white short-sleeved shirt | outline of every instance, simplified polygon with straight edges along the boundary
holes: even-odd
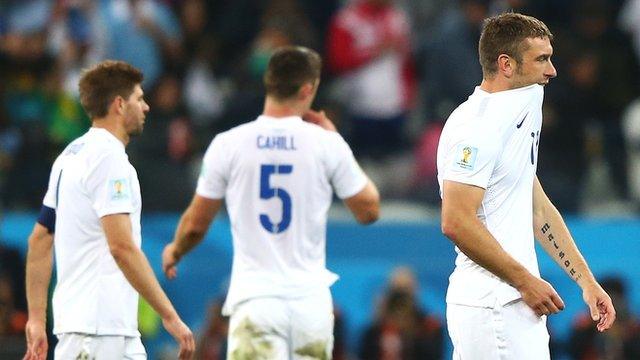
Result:
[[[111,255],[100,218],[109,214],[130,213],[133,240],[137,246],[141,246],[141,232],[140,221],[141,203],[140,188],[136,171],[129,162],[123,143],[105,129],[91,128],[87,133],[75,140],[58,156],[52,168],[48,189],[43,204],[56,210],[56,223],[54,241],[57,275],[57,282],[53,297],[54,333],[82,333],[100,335],[139,336],[137,321],[138,294],[126,279]]]
[[[204,157],[202,173],[198,182],[196,194],[211,199],[225,199],[231,223],[234,251],[231,284],[224,308],[225,314],[231,314],[236,304],[247,299],[264,296],[291,297],[302,296],[321,287],[329,287],[338,277],[325,268],[325,239],[327,212],[331,204],[333,191],[342,199],[353,196],[363,189],[367,181],[347,144],[338,133],[327,131],[298,117],[276,118],[261,116],[256,120],[215,136]]]
[[[540,276],[534,247],[533,220],[533,183],[536,171],[538,149],[542,120],[543,86],[535,84],[526,87],[493,93],[488,93],[477,87],[472,95],[452,113],[446,123],[440,138],[437,157],[438,179],[442,195],[444,179],[472,185],[486,189],[481,205],[476,214],[505,250],[533,274]],[[520,293],[514,288],[474,262],[456,247],[457,256],[455,270],[451,276],[446,302],[464,305],[492,307],[496,302],[504,304],[520,298]]]

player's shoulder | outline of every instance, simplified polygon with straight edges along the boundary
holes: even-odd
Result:
[[[249,133],[255,131],[256,123],[254,120],[249,122],[243,123],[221,132],[215,134],[212,140],[219,141],[230,139],[236,139],[240,137],[244,136]]]

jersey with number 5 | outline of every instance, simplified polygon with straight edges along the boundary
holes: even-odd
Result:
[[[261,116],[256,120],[215,136],[205,155],[196,193],[200,196],[212,199],[225,199],[231,224],[234,250],[232,277],[224,312],[230,314],[237,303],[251,298],[267,296],[296,297],[318,288],[330,286],[338,277],[325,268],[325,239],[327,215],[334,192],[341,199],[351,197],[363,189],[367,181],[347,144],[338,133],[327,131],[316,125],[305,122],[299,117],[276,118]]]

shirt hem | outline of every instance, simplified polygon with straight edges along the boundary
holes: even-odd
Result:
[[[68,333],[78,333],[99,336],[114,336],[137,337],[142,336],[138,330],[132,330],[112,328],[107,328],[96,330],[95,328],[83,327],[65,327],[63,328],[53,328],[53,334],[58,335]]]

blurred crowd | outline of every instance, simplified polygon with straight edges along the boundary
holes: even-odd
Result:
[[[143,85],[151,110],[146,119],[144,134],[130,143],[128,153],[139,174],[146,212],[183,210],[192,196],[203,152],[215,134],[255,118],[262,110],[262,76],[272,51],[281,45],[298,44],[318,50],[324,57],[323,77],[315,107],[326,111],[352,146],[361,164],[379,186],[383,198],[437,205],[439,200],[436,178],[435,154],[440,132],[449,113],[469,96],[482,77],[477,48],[483,18],[505,11],[517,11],[543,19],[555,35],[553,60],[559,74],[545,90],[544,122],[538,174],[547,192],[559,209],[576,214],[604,204],[623,212],[636,212],[640,205],[640,0],[176,0],[0,0],[0,210],[37,210],[45,191],[51,163],[64,146],[91,126],[78,101],[77,81],[83,69],[103,59],[122,59],[142,69],[146,78]],[[441,359],[444,339],[441,320],[430,316],[417,306],[415,285],[408,274],[400,272],[393,277],[370,327],[362,334],[362,350],[350,349],[364,359]],[[25,320],[24,280],[22,256],[0,246],[0,336],[21,336]],[[630,318],[608,337],[597,336],[585,320],[578,319],[569,350],[578,359],[595,359],[606,347],[638,359],[640,326],[631,315],[618,310]],[[214,304],[210,311],[210,324],[202,334],[200,357],[213,359],[224,350],[225,321]],[[337,334],[335,359],[345,359],[346,349]],[[624,285],[612,280],[608,285],[625,297]],[[337,332],[342,317],[337,312]]]
[[[553,201],[564,211],[579,212],[604,200],[620,201],[633,211],[640,202],[640,23],[640,0],[320,0],[7,0],[0,3],[0,196],[3,209],[36,209],[44,193],[50,164],[62,147],[87,129],[89,122],[78,102],[77,82],[81,70],[104,58],[124,59],[145,71],[144,87],[151,110],[147,118],[144,135],[132,142],[128,151],[140,177],[146,211],[183,209],[191,196],[203,151],[216,133],[255,118],[262,111],[262,75],[272,50],[285,44],[302,44],[323,53],[325,69],[316,107],[327,110],[353,148],[355,154],[380,187],[384,198],[436,205],[439,197],[435,179],[435,153],[440,130],[449,113],[471,93],[482,77],[477,58],[477,46],[483,18],[512,9],[544,20],[555,35],[553,60],[560,75],[547,87],[539,175]]]

